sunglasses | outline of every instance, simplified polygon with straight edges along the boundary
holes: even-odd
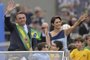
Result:
[[[50,48],[48,46],[44,46],[44,48]]]

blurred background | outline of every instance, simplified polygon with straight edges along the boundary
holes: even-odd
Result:
[[[33,14],[35,13],[35,11],[39,9],[40,10],[42,10],[45,23],[46,22],[48,22],[49,25],[51,17],[56,16],[54,15],[59,15],[62,19],[64,22],[62,23],[66,23],[70,25],[70,26],[74,25],[72,24],[76,22],[76,21],[80,16],[82,14],[86,12],[90,13],[89,10],[90,12],[90,0],[12,0],[18,5],[20,5],[22,10],[24,10],[29,13],[29,12]],[[5,25],[5,38],[4,42],[1,42],[0,45],[0,50],[7,50],[8,46],[9,46],[9,39],[10,33]],[[83,33],[79,31],[81,29],[76,29],[76,31],[72,33],[71,37],[73,37],[70,39],[74,39],[77,35],[78,37],[78,34],[84,36],[84,34],[88,34],[90,31],[90,18],[89,20],[88,18],[89,22],[86,22],[88,26],[86,29],[89,31],[85,33]],[[9,0],[1,0],[1,1],[4,5],[4,7],[5,9]],[[11,21],[14,22],[13,18],[11,18]],[[12,12],[12,15],[14,15],[14,12],[16,11]],[[38,7],[40,8],[35,8]],[[28,23],[29,24],[32,22]],[[3,47],[4,45],[5,47]],[[7,48],[5,48],[6,46]]]

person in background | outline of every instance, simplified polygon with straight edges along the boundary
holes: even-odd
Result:
[[[84,48],[90,50],[90,34],[88,34],[88,36],[87,34],[85,38],[87,46]]]
[[[73,50],[70,54],[70,56],[71,60],[89,60],[90,51],[85,49],[84,48],[84,40],[80,37],[79,37],[75,39],[75,43],[76,49]]]
[[[63,51],[63,45],[61,41],[54,41],[54,44],[53,42],[50,48],[51,51]]]
[[[69,42],[72,43],[77,36],[78,38],[79,32],[78,33],[79,27],[79,25],[74,31],[70,33],[70,38]],[[68,23],[70,26],[73,26],[74,24],[77,20],[77,19],[74,15]]]
[[[32,10],[32,9],[28,7],[25,7],[26,17],[27,21],[26,22],[27,25],[30,25],[32,22],[34,13],[33,15]]]
[[[42,31],[41,38],[41,42],[46,42],[46,33],[45,35],[46,29],[48,31],[48,27],[49,29],[48,24],[49,23],[44,22],[41,27],[41,33]],[[48,32],[48,33],[49,33],[50,32]]]
[[[35,22],[33,19],[32,24],[31,28],[32,26],[31,30],[31,34],[33,43],[32,42],[33,48],[34,49],[37,45],[38,44],[44,42],[46,42],[47,37],[46,33],[48,30],[48,23],[44,22],[41,27],[39,31],[37,29],[39,24],[38,23],[35,19]]]
[[[38,44],[39,42],[40,44],[41,38],[41,32],[40,30],[39,32],[40,28],[38,28],[39,25],[37,21],[36,20],[32,20],[31,27],[31,31],[32,43],[32,47],[34,51],[35,49]],[[38,30],[38,29],[39,29],[39,30]]]
[[[63,45],[61,41],[54,41],[51,46],[50,49],[50,51],[63,51]],[[60,59],[60,54],[58,53],[53,53],[55,54],[51,53],[50,56],[51,60],[60,60],[61,58]]]
[[[86,21],[81,24],[79,28],[79,33],[81,36],[85,36],[84,35],[89,33],[89,25],[88,24],[89,20],[87,18]]]
[[[50,60],[50,58],[48,54],[49,53],[43,52],[37,52],[35,53],[31,54],[33,55],[29,55],[28,60]],[[48,45],[44,42],[40,43],[37,45],[37,50],[40,51],[48,51],[49,49],[48,50]]]
[[[86,49],[90,51],[90,34],[87,34],[85,38],[86,42],[87,45],[86,45],[84,49]],[[89,55],[89,60],[90,60],[90,53]]]
[[[49,46],[45,43],[47,42],[41,42],[43,43],[39,43],[37,46],[37,50],[40,51],[48,51],[49,50]]]
[[[35,20],[38,21],[39,25],[41,26],[43,22],[45,22],[44,18],[43,14],[44,16],[44,14],[41,8],[39,7],[35,7]]]

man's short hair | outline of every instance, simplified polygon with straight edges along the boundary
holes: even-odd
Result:
[[[22,11],[20,11],[16,13],[15,18],[16,20],[16,16],[19,14],[24,14],[26,17],[26,13]]]

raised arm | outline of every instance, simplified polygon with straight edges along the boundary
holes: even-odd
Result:
[[[73,30],[75,30],[78,25],[85,20],[86,20],[86,19],[88,15],[87,13],[82,15],[81,15],[78,21],[76,21],[76,23],[68,29],[65,30],[65,35],[69,35]]]
[[[44,23],[42,24],[45,28],[44,32],[46,36],[46,42],[50,47],[51,43],[51,42],[48,29],[48,23]]]
[[[8,4],[6,8],[5,15],[10,13],[16,6],[16,5],[13,0],[9,0]]]
[[[50,46],[51,46],[51,42],[48,30],[46,28],[45,32],[46,38],[46,43]]]
[[[15,7],[14,1],[13,0],[9,0],[8,4],[6,8],[5,15],[5,25],[8,27],[9,31],[13,31],[14,27],[12,26],[15,25],[11,23],[10,18],[10,13]]]

